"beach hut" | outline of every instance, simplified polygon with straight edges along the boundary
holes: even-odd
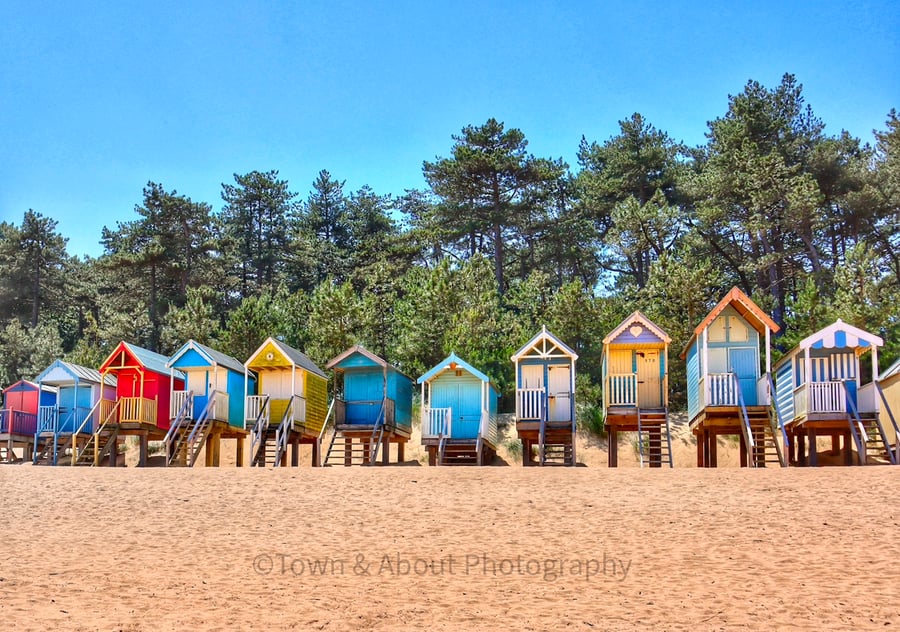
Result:
[[[56,388],[39,386],[35,381],[21,380],[2,390],[3,403],[0,414],[0,459],[8,463],[18,460],[15,450],[21,447],[23,451],[22,459],[30,460],[35,446],[35,434],[37,430],[39,407],[44,406],[51,406],[56,402]]]
[[[883,427],[888,435],[888,439],[893,447],[895,462],[900,463],[900,358],[882,373],[876,386],[881,402],[879,417]]]
[[[413,382],[396,368],[360,345],[356,345],[331,360],[326,368],[334,372],[334,391],[333,413],[335,428],[325,459],[325,466],[339,461],[346,465],[376,463],[380,448],[383,465],[390,463],[390,443],[397,443],[397,462],[403,462],[405,446],[411,435],[412,396]]]
[[[516,391],[516,429],[523,446],[523,465],[546,464],[576,465],[575,442],[575,365],[578,355],[568,346],[544,327],[541,331],[536,334],[511,357],[515,369]],[[537,448],[537,462],[533,458],[533,447]]]
[[[167,365],[172,373],[178,371],[186,377],[183,389],[179,390],[171,379],[170,416],[173,420],[166,437],[166,465],[193,466],[202,448],[206,447],[204,463],[208,466],[219,466],[221,439],[236,439],[236,465],[243,465],[245,439],[248,434],[244,427],[244,405],[245,389],[248,394],[256,394],[256,375],[245,371],[244,365],[237,359],[190,339],[168,359]]]
[[[140,445],[139,466],[146,466],[148,456],[148,442],[152,440],[163,440],[170,426],[170,400],[173,381],[177,390],[183,389],[184,377],[180,372],[171,372],[167,365],[168,358],[155,352],[121,341],[98,369],[104,381],[108,376],[116,376],[116,387],[114,397],[109,397],[104,392],[100,400],[98,427],[83,449],[78,450],[75,463],[99,465],[103,458],[108,456],[110,465],[118,464],[118,445],[120,440],[127,436],[138,436]]]
[[[865,464],[870,457],[882,457],[886,462],[897,463],[886,433],[879,418],[880,397],[878,379],[878,348],[884,345],[880,337],[848,324],[840,320],[808,336],[782,357],[775,366],[775,400],[779,421],[789,440],[789,462],[813,466],[817,465],[816,439],[820,436],[831,436],[832,454],[836,456],[843,450],[845,464],[852,464],[852,447],[856,448],[860,463]],[[871,365],[867,367],[861,360],[868,353]]]
[[[741,465],[755,467],[776,461],[783,466],[786,462],[770,416],[771,368],[770,347],[772,334],[779,330],[779,326],[744,293],[735,287],[719,302],[695,329],[681,357],[687,364],[687,396],[690,427],[697,440],[697,467],[717,467],[717,436],[722,435],[738,435],[740,444]],[[765,372],[761,371],[761,348],[765,354]]]
[[[421,385],[422,408],[421,413],[422,442],[428,453],[429,465],[460,465],[464,464],[487,465],[493,460],[498,442],[497,415],[498,392],[486,375],[452,353],[416,381]]]
[[[312,462],[314,466],[320,463],[321,436],[327,413],[327,379],[323,371],[305,354],[270,336],[244,364],[248,389],[245,395],[245,427],[250,430],[251,443],[250,460],[251,466],[282,466],[287,464],[288,446],[291,446],[291,466],[299,465],[299,444],[312,445]],[[258,376],[258,394],[252,395],[249,390],[251,370]]]
[[[604,338],[601,364],[605,427],[609,436],[608,467],[617,467],[618,436],[620,432],[637,432],[638,450],[641,466],[660,467],[664,464],[672,467],[671,435],[668,414],[668,346],[671,341],[669,335],[639,311],[635,311]]]
[[[35,379],[41,387],[57,389],[57,398],[53,404],[40,406],[38,424],[35,437],[34,463],[46,462],[57,465],[61,443],[63,450],[68,442],[73,454],[88,441],[97,429],[101,398],[114,399],[117,381],[115,376],[111,374],[102,377],[98,370],[57,359]]]

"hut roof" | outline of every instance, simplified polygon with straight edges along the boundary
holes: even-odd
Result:
[[[445,370],[454,370],[457,368],[462,368],[484,382],[491,383],[489,377],[460,358],[453,352],[449,356],[440,362],[427,372],[417,379],[419,384],[429,381]]]
[[[82,381],[97,384],[104,383],[109,386],[114,386],[118,383],[115,375],[107,374],[104,376],[96,369],[86,367],[59,359],[57,359],[36,378],[37,382],[53,385],[59,385],[66,384],[70,382],[78,382]],[[49,375],[57,368],[61,369],[73,378],[70,380],[64,380],[57,378],[48,380]]]
[[[671,342],[669,335],[649,319],[641,311],[636,310],[624,320],[611,332],[603,339],[603,344],[609,344],[630,328],[634,323],[638,322],[655,335],[663,342],[667,344]]]
[[[539,350],[540,355],[546,357],[554,355],[563,355],[568,357],[575,361],[578,357],[577,353],[556,336],[547,330],[546,326],[543,326],[541,331],[536,334],[511,357],[512,362],[517,361],[528,355],[528,352],[538,347],[539,343],[543,343]]]
[[[191,339],[180,348],[167,362],[167,366],[171,367],[179,357],[191,349],[195,350],[211,364],[216,364],[227,368],[235,372],[240,373],[244,373],[244,365],[235,358]]]

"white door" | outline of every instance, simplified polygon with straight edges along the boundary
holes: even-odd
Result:
[[[571,406],[572,400],[570,367],[566,365],[548,366],[549,386],[549,422],[564,422],[571,421]]]

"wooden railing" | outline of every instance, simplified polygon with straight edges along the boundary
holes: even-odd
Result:
[[[810,414],[835,413],[843,413],[847,411],[845,391],[841,381],[830,381],[828,382],[815,382],[803,384],[794,390],[794,400],[795,418]]]
[[[609,399],[607,406],[637,406],[637,373],[626,373],[624,374],[611,374],[607,376],[607,391]]]
[[[10,409],[5,409],[0,412],[0,433],[18,434],[27,435],[34,435],[37,429],[38,415]]]
[[[544,402],[545,390],[542,388],[525,388],[516,390],[516,420],[541,420],[544,407]]]
[[[173,391],[170,403],[170,418],[174,419],[178,417],[181,410],[184,405],[185,401],[189,398],[192,391],[186,390],[179,391]],[[193,403],[191,402],[188,409],[184,415],[188,418],[193,418]]]
[[[422,438],[435,438],[452,435],[452,410],[450,407],[442,408],[435,408],[427,407],[422,409]]]
[[[770,405],[772,394],[769,389],[768,383],[769,377],[769,373],[763,373],[757,381],[757,386],[756,390],[757,394],[757,405],[766,406]]]
[[[45,433],[57,433],[59,417],[59,407],[55,405],[51,406],[40,406],[38,413],[38,422],[36,431],[38,434]]]
[[[119,405],[117,400],[102,399],[100,402],[100,406],[99,425],[105,425],[109,423],[113,424],[118,423]]]
[[[120,398],[119,419],[119,423],[127,423],[132,422],[153,424],[157,423],[157,401],[142,397],[127,397]]]
[[[208,419],[218,421],[229,421],[230,398],[229,394],[223,391],[213,390],[210,396]]]
[[[248,423],[252,425],[256,423],[260,417],[260,413],[268,400],[269,399],[267,395],[255,395],[251,396],[247,396],[245,400],[245,428]]]
[[[720,373],[716,374],[708,374],[706,385],[706,406],[738,406],[739,402],[738,392],[739,390],[739,383],[734,373]]]

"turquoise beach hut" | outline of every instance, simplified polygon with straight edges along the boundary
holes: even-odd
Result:
[[[422,443],[428,453],[430,465],[468,464],[483,465],[490,463],[495,455],[498,440],[497,415],[498,392],[486,375],[453,353],[416,380],[421,385],[422,409],[421,413]]]

